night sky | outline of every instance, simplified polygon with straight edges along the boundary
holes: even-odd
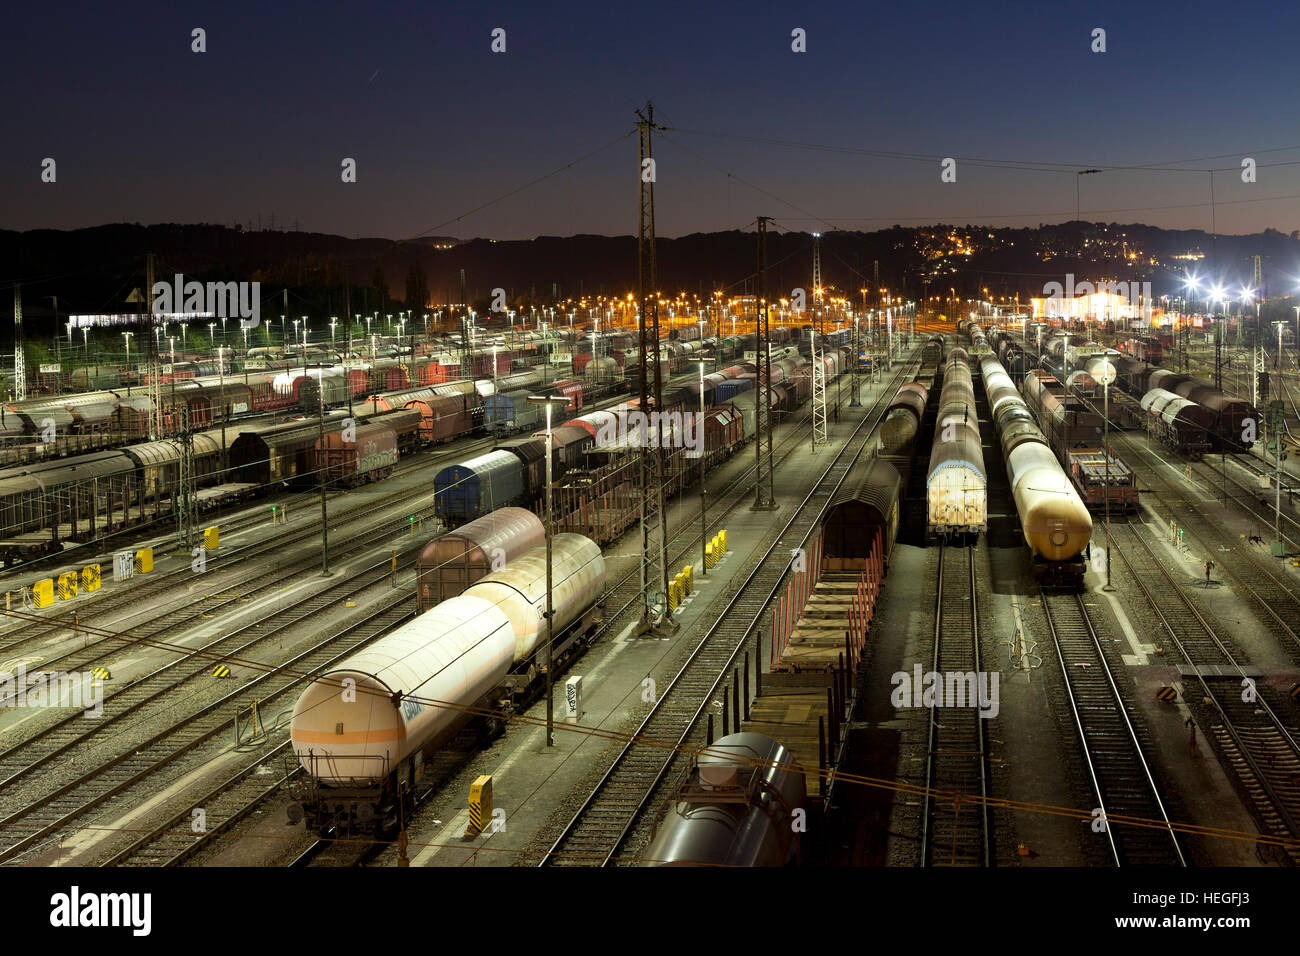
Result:
[[[760,213],[789,229],[867,229],[941,221],[1027,226],[1074,219],[1077,180],[1083,218],[1210,230],[1209,168],[1213,167],[1218,232],[1300,229],[1299,9],[1291,5],[1076,3],[654,3],[393,3],[13,5],[6,11],[3,88],[5,148],[0,154],[0,228],[72,228],[116,221],[254,223],[352,235],[404,238],[422,234],[508,238],[635,231],[636,142],[633,110],[653,97],[657,119],[675,129],[658,141],[657,225],[661,236],[745,227]],[[580,164],[483,210],[455,218],[598,149]],[[1079,178],[1075,169],[1155,164],[1174,171],[1115,169]],[[1258,160],[1258,183],[1242,184],[1239,164],[1246,155]],[[957,183],[940,183],[939,158],[957,157]],[[343,157],[357,160],[358,183],[339,181]],[[1090,52],[1092,28],[1106,28],[1107,53]],[[57,160],[57,183],[39,182],[44,157]],[[207,53],[190,52],[193,27],[206,29]],[[791,30],[807,30],[807,53],[791,53]],[[507,53],[489,51],[494,27],[506,29]],[[909,154],[913,159],[867,155],[856,150]]]

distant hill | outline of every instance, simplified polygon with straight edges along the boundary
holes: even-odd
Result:
[[[145,253],[155,253],[159,280],[179,271],[196,280],[262,280],[264,296],[282,287],[292,288],[290,310],[342,313],[345,280],[351,283],[351,307],[360,313],[363,293],[380,269],[390,298],[405,299],[408,269],[418,262],[433,302],[459,301],[459,271],[464,269],[470,302],[485,302],[493,288],[505,288],[511,300],[539,304],[570,296],[626,293],[636,287],[637,266],[634,236],[545,236],[518,241],[432,237],[403,241],[296,232],[251,231],[209,224],[113,224],[77,230],[0,231],[0,261],[7,279],[24,282],[24,314],[37,323],[50,312],[50,296],[59,296],[59,311],[122,311],[130,290],[143,285]],[[878,260],[881,284],[915,299],[927,278],[929,292],[973,296],[986,287],[994,294],[1040,294],[1044,283],[1067,274],[1152,282],[1154,295],[1179,293],[1177,278],[1188,268],[1206,275],[1220,272],[1234,289],[1251,279],[1251,255],[1264,255],[1265,276],[1293,273],[1300,256],[1300,237],[1270,230],[1258,235],[1212,237],[1202,231],[1171,231],[1148,226],[1077,222],[1021,229],[942,225],[823,234],[823,282],[857,301]],[[666,293],[752,292],[756,261],[755,234],[730,230],[657,241],[659,286]],[[768,242],[769,289],[778,296],[811,283],[811,239],[807,233],[772,233]],[[1295,290],[1278,280],[1268,293],[1287,296]]]

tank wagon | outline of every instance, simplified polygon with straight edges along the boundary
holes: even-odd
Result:
[[[1046,585],[1081,586],[1085,569],[1082,554],[1090,542],[1092,523],[1089,513],[1035,421],[1029,408],[996,358],[987,356],[981,366],[986,395],[1001,446],[1024,540],[1030,552],[1034,577]]]
[[[933,443],[927,474],[927,528],[929,533],[939,535],[977,534],[987,529],[987,481],[968,354],[964,349],[955,348],[950,351],[946,362]]]
[[[780,867],[795,860],[799,835],[793,825],[794,813],[806,806],[806,780],[792,753],[780,743],[762,734],[743,732],[720,738],[703,751],[678,787],[665,817],[660,821],[643,860],[646,866]]]
[[[538,516],[522,508],[506,507],[497,510],[429,542],[422,551],[417,562],[417,607],[421,613],[463,592],[466,588],[491,572],[504,569],[515,559],[544,544],[544,525]]]
[[[476,718],[484,735],[497,732],[503,720],[536,693],[546,641],[546,556],[544,547],[533,549],[504,568],[479,579],[459,595],[437,605],[315,679],[297,699],[290,725],[290,738],[305,775],[293,788],[290,820],[306,820],[309,830],[322,834],[384,834],[413,809],[415,787],[424,774],[424,761]],[[597,628],[606,572],[598,544],[578,535],[560,534],[553,539],[553,597],[555,634],[552,667],[558,667],[586,647]],[[470,717],[474,711],[488,711],[490,716]]]

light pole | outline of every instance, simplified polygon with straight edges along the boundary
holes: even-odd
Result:
[[[1111,580],[1110,476],[1109,471],[1109,387],[1114,374],[1114,359],[1121,357],[1121,353],[1114,350],[1104,350],[1090,355],[1089,358],[1103,358],[1106,363],[1102,372],[1104,404],[1103,419],[1104,437],[1103,441],[1104,461],[1104,497],[1106,532],[1106,582],[1102,589],[1109,592],[1114,590]]]
[[[700,468],[701,541],[701,553],[702,557],[701,576],[707,576],[706,548],[707,543],[706,496],[704,458],[704,450],[706,438],[704,434],[705,420],[704,381],[705,365],[711,357],[702,353],[698,358],[700,370],[700,409],[697,427],[697,434],[701,449]]]
[[[171,362],[174,367],[175,361],[175,357],[174,344],[175,336],[168,336],[169,340],[169,346]]]
[[[226,466],[226,438],[225,431],[230,405],[224,389],[224,365],[223,358],[224,346],[217,346],[221,401],[223,413],[221,424],[221,466],[223,473]]]
[[[567,406],[568,398],[563,396],[543,395],[529,395],[526,401],[531,404],[544,406],[546,410],[546,528],[546,605],[547,641],[545,671],[546,675],[546,747],[554,746],[554,727],[552,687],[553,683],[552,655],[553,651],[553,563],[552,556],[553,538],[552,467],[553,449],[552,426],[552,409],[557,406],[562,407]]]
[[[852,386],[850,407],[860,407],[859,394],[860,387],[858,378],[860,371],[861,356],[859,338],[859,328],[860,318],[855,316],[854,323],[853,374],[853,386]]]
[[[122,333],[125,339],[125,351],[126,353],[125,364],[128,368],[130,364],[129,352],[130,338],[133,333],[129,331],[126,331]]]
[[[331,316],[330,324],[331,340],[331,352],[335,351],[335,329],[337,322],[337,317]]]
[[[88,336],[88,327],[84,326],[82,327],[83,339],[83,349],[86,367],[89,367]]]
[[[330,365],[319,363],[304,366],[304,372],[318,370],[318,457],[317,461],[318,481],[321,509],[322,553],[322,576],[329,576],[326,486],[325,475],[325,449],[323,431],[323,419],[324,397],[323,372]]]

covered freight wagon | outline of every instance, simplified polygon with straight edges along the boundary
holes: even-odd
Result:
[[[417,604],[420,612],[426,611],[445,600],[458,595],[476,581],[494,571],[503,570],[511,561],[544,544],[545,536],[542,520],[531,512],[516,506],[498,509],[428,543],[421,553],[417,563]]]
[[[439,517],[453,524],[459,524],[505,506],[522,504],[529,499],[524,479],[523,466],[518,456],[509,451],[497,450],[442,469],[434,478],[435,510]]]
[[[355,424],[355,435],[352,429],[330,432],[316,442],[315,448],[317,456],[313,468],[324,468],[325,480],[351,485],[384,477],[391,473],[398,460],[397,436],[391,427],[375,422]]]

